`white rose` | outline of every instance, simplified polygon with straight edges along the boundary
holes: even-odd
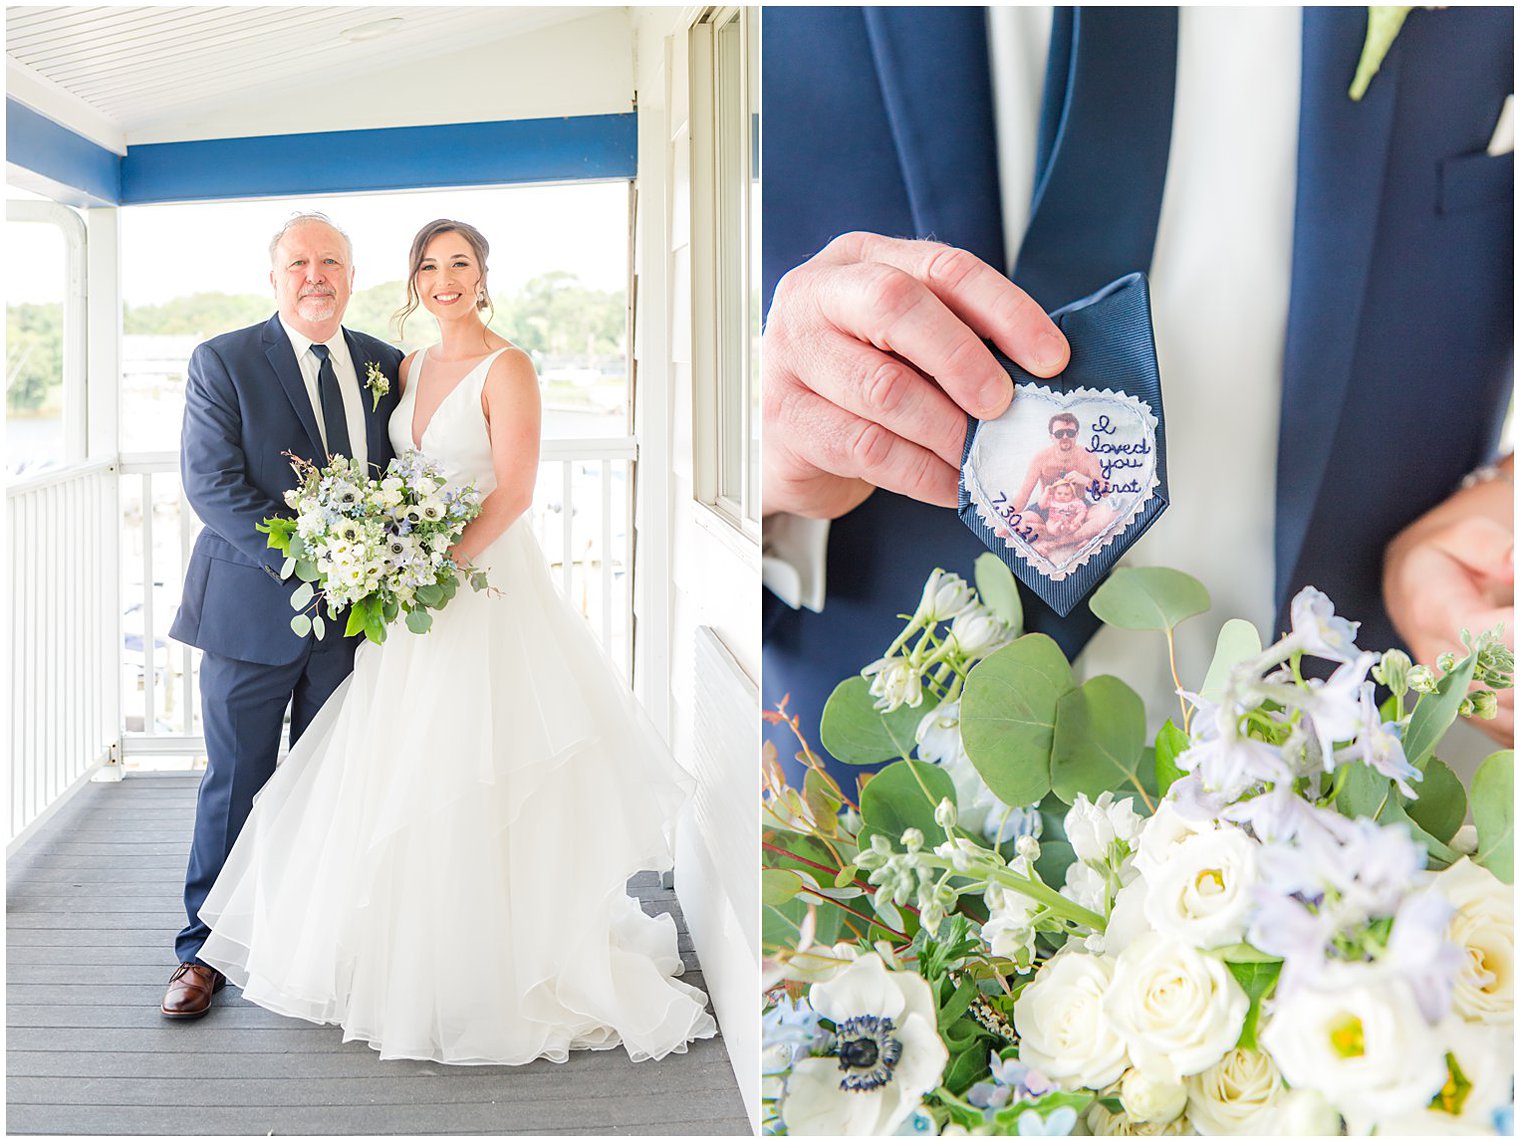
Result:
[[[1126,1072],[1120,1085],[1119,1096],[1125,1112],[1133,1122],[1161,1125],[1172,1122],[1180,1116],[1188,1104],[1188,1091],[1182,1084],[1152,1077],[1139,1070],[1133,1068]]]
[[[1217,828],[1211,823],[1189,820],[1179,813],[1171,800],[1163,799],[1158,805],[1155,813],[1144,821],[1136,841],[1134,860],[1142,875],[1149,876],[1167,860],[1173,847],[1190,837]]]
[[[1239,829],[1229,828],[1195,834],[1176,844],[1148,878],[1149,886],[1145,914],[1154,928],[1204,950],[1239,942],[1244,935],[1252,905],[1251,890],[1256,881],[1257,844]]]
[[[1069,809],[1065,819],[1066,836],[1078,860],[1102,863],[1109,862],[1111,848],[1117,841],[1127,845],[1138,836],[1143,821],[1133,810],[1132,799],[1127,797],[1116,802],[1111,792],[1104,792],[1094,801],[1089,801],[1085,794],[1079,794]]]
[[[1066,951],[1050,959],[1014,1002],[1014,1024],[1021,1038],[1020,1059],[1063,1086],[1101,1088],[1118,1079],[1129,1064],[1124,1042],[1108,1018],[1103,1001],[1113,977],[1113,960]]]
[[[1223,962],[1161,933],[1148,933],[1135,940],[1116,960],[1113,981],[1104,1002],[1105,1010],[1127,1046],[1133,1065],[1153,1075],[1175,1081],[1209,1067],[1237,1042],[1248,1007],[1248,999]]]
[[[835,1024],[835,1055],[798,1060],[789,1079],[781,1114],[789,1133],[796,1135],[888,1135],[895,1131],[939,1082],[949,1055],[937,1032],[934,1002],[927,983],[915,972],[889,971],[878,954],[865,954],[830,981],[814,984],[808,996],[813,1009]]]
[[[1317,1091],[1289,1089],[1283,1094],[1278,1104],[1276,1123],[1273,1133],[1284,1136],[1336,1136],[1342,1133],[1342,1124],[1339,1112]]]
[[[1086,1125],[1092,1134],[1098,1136],[1183,1136],[1191,1134],[1191,1126],[1186,1116],[1179,1117],[1167,1123],[1143,1123],[1133,1120],[1128,1114],[1111,1112],[1100,1102],[1095,1101],[1086,1112]]]
[[[1236,1047],[1227,1052],[1217,1063],[1185,1080],[1189,1104],[1189,1115],[1198,1131],[1207,1134],[1276,1134],[1279,1104],[1287,1092],[1276,1065],[1267,1053]]]
[[[1463,960],[1453,993],[1453,1009],[1465,1020],[1496,1026],[1513,1027],[1514,925],[1512,889],[1483,867],[1463,858],[1435,877],[1434,888],[1457,910],[1448,924],[1446,939],[1463,950]]]
[[[1423,1016],[1412,990],[1403,979],[1383,973],[1363,984],[1345,983],[1331,990],[1299,988],[1273,1007],[1259,1039],[1292,1087],[1318,1091],[1349,1118],[1367,1119],[1380,1115],[1399,1116],[1427,1104],[1446,1080],[1444,1049]]]
[[[1439,1028],[1439,1035],[1456,1064],[1463,1081],[1454,1081],[1449,1062],[1444,1061],[1448,1078],[1432,1101],[1402,1115],[1387,1115],[1375,1121],[1378,1135],[1441,1135],[1494,1133],[1493,1111],[1510,1104],[1514,1064],[1514,1042],[1509,1030],[1450,1018]]]

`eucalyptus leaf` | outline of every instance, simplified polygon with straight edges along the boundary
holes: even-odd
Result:
[[[1347,761],[1342,764],[1350,767],[1336,800],[1336,806],[1343,815],[1351,819],[1361,818],[1378,819],[1388,803],[1398,798],[1392,782],[1361,761]]]
[[[1470,653],[1440,680],[1434,692],[1421,695],[1412,713],[1403,738],[1403,746],[1408,762],[1418,768],[1422,768],[1457,717],[1461,702],[1468,692],[1476,665],[1476,654]]]
[[[293,593],[290,600],[291,607],[298,611],[304,610],[310,605],[315,593],[315,589],[311,582],[303,582]]]
[[[1467,797],[1461,781],[1445,763],[1433,756],[1425,763],[1423,779],[1412,785],[1418,794],[1415,799],[1403,798],[1404,810],[1422,829],[1442,842],[1449,842],[1466,817]]]
[[[290,534],[285,552],[291,559],[300,560],[306,557],[308,548],[304,539],[299,534]]]
[[[1143,787],[1140,771],[1146,726],[1143,701],[1128,685],[1114,677],[1102,674],[1066,694],[1058,702],[1051,761],[1052,789],[1068,805],[1081,793],[1094,800],[1104,791],[1139,790]]]
[[[767,953],[795,950],[810,904],[806,899],[794,897],[781,904],[764,904],[762,910],[762,944]],[[849,917],[838,908],[822,906],[815,909],[815,942],[823,947],[837,943],[843,933],[843,920]]]
[[[1470,804],[1478,835],[1478,849],[1473,861],[1485,867],[1506,884],[1513,884],[1513,749],[1493,753],[1480,764],[1472,782]]]
[[[1187,734],[1168,719],[1158,731],[1155,741],[1155,770],[1158,794],[1164,797],[1172,784],[1183,776],[1185,772],[1176,765],[1176,758],[1189,747],[1190,742]]]
[[[819,823],[821,831],[832,833],[835,820],[842,805],[840,797],[828,780],[815,769],[809,768],[804,778],[803,791],[803,799],[812,815],[814,821]]]
[[[997,617],[1010,626],[1014,637],[1023,633],[1023,609],[1016,579],[1005,563],[991,552],[985,552],[976,559],[974,566],[974,575],[977,591],[983,604]]]
[[[1043,634],[1027,634],[979,663],[969,673],[963,693],[960,712],[963,745],[973,765],[995,795],[1006,804],[1020,806],[1038,803],[1051,789],[1051,754],[1055,733],[1057,704],[1075,685],[1068,662],[1056,643]]]
[[[909,828],[917,828],[925,837],[926,845],[931,847],[943,838],[943,831],[934,820],[934,812],[941,800],[948,798],[954,803],[956,795],[952,779],[942,768],[926,762],[898,761],[880,770],[862,790],[860,804],[863,825],[859,837],[862,848],[870,844],[870,835],[881,833],[896,849],[901,847],[901,836]]]
[[[416,599],[428,607],[437,607],[445,600],[445,590],[437,584],[427,584],[417,588],[415,592]]]
[[[319,613],[312,617],[312,628],[318,640],[325,638],[326,625]]]
[[[764,904],[774,906],[785,904],[803,890],[803,880],[796,872],[788,869],[765,868],[761,870],[762,898]]]
[[[1237,665],[1260,655],[1262,650],[1261,637],[1255,626],[1246,620],[1232,618],[1224,623],[1217,638],[1214,656],[1206,675],[1200,696],[1218,705],[1222,701],[1231,670]]]
[[[1201,582],[1186,573],[1169,568],[1150,567],[1146,568],[1117,568],[1091,596],[1089,605],[1093,613],[1107,625],[1136,630],[1165,630],[1174,628],[1185,619],[1207,611],[1211,605],[1208,592]]]
[[[292,617],[290,624],[292,631],[298,636],[304,638],[312,631],[312,622],[310,618],[304,614],[298,614]]]
[[[910,756],[915,745],[917,727],[929,709],[922,705],[918,707],[901,706],[887,714],[876,710],[867,679],[857,675],[840,682],[826,702],[820,722],[820,742],[832,756],[845,763],[859,765],[874,764]]]
[[[430,630],[432,623],[432,617],[425,609],[415,609],[408,613],[406,619],[406,627],[415,634],[425,634]]]
[[[288,557],[283,562],[279,573],[281,580],[289,579],[296,567],[296,559]]]
[[[304,582],[310,583],[315,582],[320,578],[320,573],[314,561],[306,558],[302,558],[297,561],[295,569],[295,575]]]
[[[1070,843],[1064,840],[1048,840],[1040,838],[1040,855],[1035,863],[1035,870],[1040,879],[1047,885],[1058,887],[1064,884],[1067,870],[1076,859],[1074,850]]]

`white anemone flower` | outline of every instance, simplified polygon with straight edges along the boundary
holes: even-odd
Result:
[[[812,1008],[835,1025],[831,1055],[798,1060],[789,1079],[780,1112],[790,1135],[890,1135],[910,1116],[926,1094],[938,1085],[949,1055],[937,1032],[935,1008],[928,985],[916,972],[890,971],[877,953],[865,955],[829,981],[815,984],[808,995]]]

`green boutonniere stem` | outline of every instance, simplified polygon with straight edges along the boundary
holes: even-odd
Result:
[[[1352,101],[1360,101],[1380,68],[1383,61],[1399,33],[1413,6],[1369,6],[1367,30],[1363,48],[1349,92]]]

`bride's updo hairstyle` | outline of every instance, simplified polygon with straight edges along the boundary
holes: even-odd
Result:
[[[416,287],[416,282],[425,251],[434,238],[449,232],[458,233],[469,244],[479,266],[481,277],[479,285],[480,293],[476,300],[476,309],[490,312],[483,322],[488,325],[494,317],[494,309],[487,287],[487,261],[489,253],[489,243],[479,230],[467,223],[449,219],[437,219],[423,226],[416,235],[410,247],[406,304],[394,314],[392,320],[396,323],[398,339],[404,339],[404,323],[416,310],[421,302]]]

